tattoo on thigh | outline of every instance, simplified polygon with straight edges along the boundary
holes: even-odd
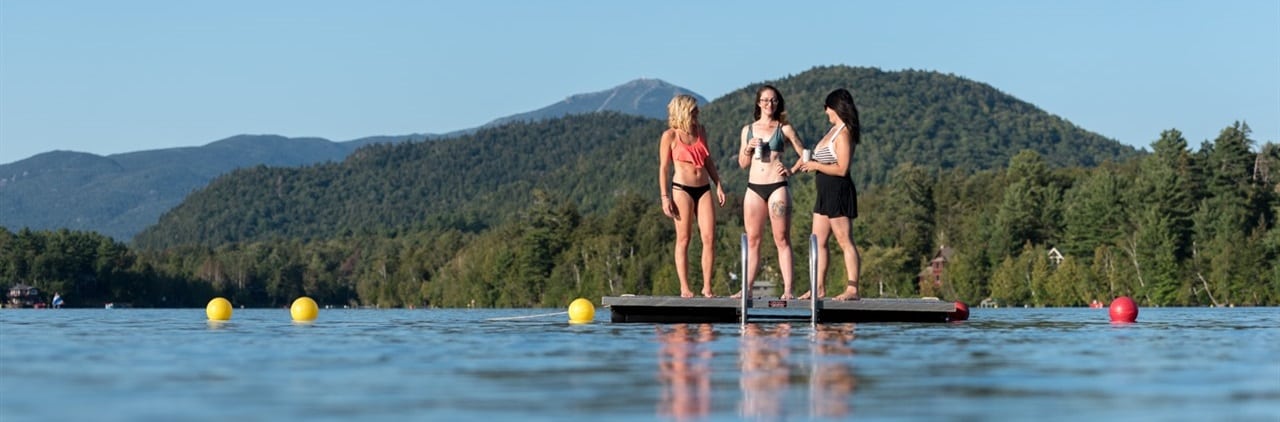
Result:
[[[774,216],[781,217],[785,217],[789,215],[790,209],[788,202],[789,201],[777,200],[773,201],[769,204],[770,214]]]

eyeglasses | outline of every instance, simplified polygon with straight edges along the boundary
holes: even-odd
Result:
[[[776,104],[780,102],[778,99],[774,98],[769,98],[767,99],[760,99],[759,102],[761,103],[765,103]]]

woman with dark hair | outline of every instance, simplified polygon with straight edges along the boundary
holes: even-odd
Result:
[[[765,222],[769,222],[777,252],[783,286],[782,299],[792,299],[793,257],[790,243],[791,201],[788,185],[788,179],[792,171],[782,163],[783,154],[789,142],[798,156],[804,145],[786,119],[785,102],[780,92],[772,85],[765,85],[757,90],[753,122],[742,127],[740,151],[738,161],[741,168],[749,169],[748,182],[743,204],[744,226],[748,243],[748,258],[746,271],[747,291],[751,291],[760,264],[760,252]]]
[[[825,297],[825,279],[829,253],[827,243],[829,235],[834,234],[843,253],[847,277],[847,284],[844,292],[835,297],[836,300],[859,300],[858,284],[860,269],[860,258],[852,234],[852,220],[857,217],[856,188],[850,175],[850,169],[856,146],[860,140],[860,127],[857,109],[851,94],[846,89],[840,88],[830,93],[825,100],[825,113],[832,126],[814,148],[811,160],[801,163],[797,166],[800,170],[815,172],[816,198],[813,214],[813,233],[818,239],[816,292],[806,293],[801,299]]]
[[[678,95],[672,99],[668,106],[669,116],[669,128],[661,135],[659,153],[659,179],[662,208],[665,215],[674,220],[676,235],[674,259],[681,290],[681,296],[687,298],[695,296],[688,282],[688,251],[693,223],[696,218],[701,238],[702,248],[701,260],[703,284],[701,293],[705,297],[714,297],[712,290],[712,278],[714,269],[715,217],[715,205],[723,206],[726,199],[715,164],[707,145],[705,128],[697,121],[699,113],[695,99],[688,95]],[[713,182],[715,191],[711,192]]]

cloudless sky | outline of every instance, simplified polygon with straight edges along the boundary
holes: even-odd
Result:
[[[1146,149],[1167,128],[1182,130],[1193,150],[1236,121],[1247,121],[1258,143],[1280,141],[1280,0],[866,1],[499,1],[481,0],[273,1],[0,0],[0,164],[56,149],[105,154],[205,144],[237,134],[273,134],[345,141],[367,136],[439,133],[477,126],[495,118],[544,107],[572,94],[601,91],[639,77],[658,78],[714,99],[750,84],[787,77],[824,64],[939,71],[985,83],[1089,130]]]

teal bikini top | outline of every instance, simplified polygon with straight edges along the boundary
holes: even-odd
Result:
[[[782,151],[783,143],[782,125],[780,121],[778,126],[771,137],[764,142],[768,145],[768,149],[764,152],[778,152]],[[749,140],[753,138],[753,128],[754,124],[747,124],[748,128],[747,139]]]

